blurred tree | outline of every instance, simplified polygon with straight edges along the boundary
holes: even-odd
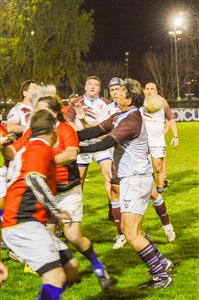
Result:
[[[93,38],[94,30],[92,15],[92,11],[87,12],[80,9],[85,0],[2,0],[0,6],[0,18],[2,21],[0,43],[1,66],[0,71],[0,83],[1,91],[4,95],[8,94],[9,89],[9,95],[16,96],[16,88],[20,82],[30,78],[34,78],[40,81],[57,82],[58,79],[64,76],[68,77],[72,89],[75,89],[79,78],[78,68],[81,61],[81,55],[87,53]]]
[[[145,54],[143,59],[144,69],[144,76],[145,82],[152,81],[156,83],[158,88],[159,94],[166,98],[170,100],[176,99],[177,90],[176,85],[176,75],[174,55],[173,54],[172,58],[168,50],[163,51],[150,51]],[[178,64],[179,70],[180,92],[182,99],[187,91],[187,83],[193,78],[197,78],[198,74],[198,70],[194,67],[195,62],[198,61],[198,54],[195,48],[195,43],[193,40],[188,46],[188,56],[187,51],[182,40],[178,42]]]

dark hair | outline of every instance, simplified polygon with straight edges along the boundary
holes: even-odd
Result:
[[[62,104],[60,98],[57,96],[47,96],[39,98],[38,102],[43,101],[47,103],[48,104],[48,108],[54,112],[57,113],[57,119],[60,121],[65,121],[65,120],[61,111],[62,107]]]
[[[126,96],[127,100],[129,97],[132,101],[130,105],[135,105],[137,107],[141,107],[143,105],[144,101],[144,97],[143,88],[140,82],[136,80],[132,79],[125,79],[123,86],[126,90]]]
[[[93,79],[97,81],[101,84],[101,82],[100,78],[94,75],[93,75],[91,76],[90,76],[86,78],[86,82],[91,79]]]
[[[30,84],[33,83],[38,84],[37,81],[36,81],[32,79],[33,80],[28,80],[22,83],[20,90],[20,94],[22,99],[24,98],[23,92],[26,91],[28,91]]]
[[[31,127],[32,131],[31,137],[36,137],[40,135],[52,133],[51,132],[55,129],[53,128],[56,123],[56,119],[53,116],[48,110],[40,110],[36,112],[35,112],[31,118],[30,129]]]

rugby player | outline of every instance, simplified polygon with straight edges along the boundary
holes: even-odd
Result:
[[[142,90],[132,83],[134,82],[126,80],[122,88],[118,103],[121,113],[114,115],[107,120],[92,128],[88,128],[78,132],[80,140],[97,137],[106,134],[106,138],[96,144],[79,147],[82,153],[89,152],[94,152],[104,150],[110,147],[115,147],[114,155],[114,159],[120,180],[120,194],[122,221],[122,230],[128,242],[135,250],[140,257],[148,266],[153,276],[151,280],[142,286],[142,288],[165,288],[172,284],[172,279],[167,272],[170,262],[158,250],[142,230],[143,217],[146,210],[152,189],[154,180],[152,174],[151,164],[148,157],[148,139],[146,129],[141,115],[138,108],[143,105],[144,97]]]
[[[51,113],[46,110],[42,110],[35,113],[31,119],[31,138],[21,150],[17,152],[14,160],[12,176],[9,179],[4,211],[2,227],[3,227],[2,234],[3,239],[9,248],[20,257],[35,271],[42,277],[42,284],[40,294],[37,300],[59,299],[63,291],[75,277],[78,269],[78,263],[70,251],[65,244],[44,227],[50,216],[54,216],[58,220],[67,222],[71,220],[70,215],[65,211],[58,208],[53,195],[55,191],[55,172],[54,155],[52,146],[56,141],[57,137],[55,124],[55,120]]]

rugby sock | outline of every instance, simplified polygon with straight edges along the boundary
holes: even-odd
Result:
[[[61,299],[61,295],[63,291],[63,289],[59,287],[54,286],[50,284],[44,284],[41,286],[41,290],[39,296],[37,300],[59,300]]]
[[[138,252],[138,254],[140,257],[148,266],[150,268],[151,274],[160,278],[164,279],[168,278],[168,275],[161,263],[154,251],[153,246],[150,244],[142,250]]]
[[[162,195],[159,195],[158,199],[152,201],[152,202],[157,214],[160,218],[163,225],[167,225],[171,222],[169,222],[169,218],[167,212],[165,203],[162,197]]]
[[[149,241],[152,246],[155,253],[160,261],[162,265],[166,265],[167,264],[167,260],[165,256],[161,253],[159,251],[150,239],[148,235],[146,235],[145,238]]]
[[[68,288],[70,288],[73,284],[73,282],[66,281],[63,286],[63,291],[64,291]]]
[[[111,201],[112,208],[112,212],[114,219],[114,221],[117,227],[117,230],[120,235],[122,234],[121,227],[121,217],[120,206],[120,202],[118,201],[113,201],[112,203]]]
[[[99,260],[95,252],[94,251],[92,243],[91,243],[90,247],[85,251],[79,251],[91,262],[93,270],[100,269],[104,269],[104,266],[103,265]]]
[[[112,206],[109,200],[108,205],[108,210],[109,208],[108,213],[108,219],[111,221],[115,220],[114,219],[112,211]]]

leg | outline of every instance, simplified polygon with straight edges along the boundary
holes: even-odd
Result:
[[[55,268],[45,273],[41,276],[42,280],[42,284],[38,300],[59,300],[62,298],[60,298],[63,291],[63,287],[66,280],[67,279],[63,268],[59,267],[61,268]]]
[[[70,242],[74,244],[79,251],[81,253],[89,260],[92,266],[94,272],[97,276],[99,280],[100,284],[102,288],[108,288],[112,285],[112,281],[109,278],[109,276],[104,266],[99,260],[95,252],[94,251],[92,243],[89,239],[83,236],[81,229],[81,223],[77,222],[75,222],[70,225],[66,224],[64,227],[64,231],[67,238]]]
[[[121,225],[124,234],[126,238],[129,243],[135,250],[137,252],[141,251],[141,250],[149,245],[149,241],[145,239],[145,234],[141,231],[141,227],[143,219],[143,215],[139,215],[134,213],[122,213],[122,221]]]
[[[79,263],[75,257],[74,257],[70,259],[67,263],[63,264],[63,268],[65,272],[67,279],[67,283],[72,283],[75,279],[77,276],[79,268]]]
[[[162,265],[160,260],[155,252],[153,247],[150,242],[146,239],[145,234],[141,231],[141,227],[143,219],[143,215],[138,214],[134,213],[122,213],[122,228],[125,236],[130,245],[132,246],[140,257],[147,265],[150,269],[150,273],[156,277],[159,284],[160,281],[162,286],[163,285],[167,285],[171,284],[172,280],[168,276],[167,272],[165,270],[164,266]],[[156,282],[153,281],[153,286],[155,287]],[[148,288],[148,283],[147,286]]]
[[[115,239],[115,242],[113,246],[113,249],[119,249],[123,247],[126,243],[127,242],[124,235],[123,234],[121,228],[121,213],[120,209],[119,192],[119,179],[117,178],[112,178],[111,181],[111,198],[112,214],[114,218],[114,222],[115,222],[117,228],[118,234]]]
[[[78,168],[80,173],[80,177],[82,185],[82,190],[83,188],[85,179],[87,174],[88,168],[89,165],[84,165],[86,166],[80,165],[82,166],[78,165]]]
[[[43,284],[41,288],[41,292],[38,299],[47,300],[59,300],[61,294],[63,290],[62,288],[67,277],[61,263],[60,248],[64,252],[70,252],[67,248],[65,244],[45,228],[45,226],[38,222],[27,222],[17,228],[13,228],[7,231],[4,238],[6,242],[14,252],[22,257],[27,264],[42,277]]]
[[[81,223],[79,222],[75,222],[70,224],[65,224],[64,227],[64,233],[66,237],[78,250],[83,251],[87,250],[90,246],[91,245],[91,241],[87,238],[83,236],[81,229]]]
[[[66,224],[64,227],[64,230],[66,238],[77,248],[79,252],[83,254],[91,263],[93,268],[93,270],[98,269],[103,269],[104,267],[102,263],[99,260],[93,248],[92,243],[89,239],[83,236],[81,229],[81,223],[79,222],[75,222],[70,225]]]
[[[172,283],[172,279],[169,278],[167,273],[162,265],[153,248],[149,241],[146,239],[146,235],[142,232],[141,227],[143,221],[143,217],[148,205],[148,200],[152,189],[153,181],[152,176],[144,176],[136,177],[132,176],[130,177],[122,178],[120,185],[120,194],[121,206],[122,220],[121,222],[122,226],[122,230],[126,238],[129,243],[135,250],[142,260],[147,264],[150,269],[151,274],[152,274],[158,278],[158,286],[156,281],[152,280],[153,284],[150,286],[156,287],[160,286],[165,287]]]
[[[64,232],[66,237],[78,250],[81,253],[89,260],[92,266],[93,270],[98,277],[100,277],[100,283],[103,288],[107,288],[110,283],[110,279],[105,276],[105,268],[103,264],[99,260],[93,248],[92,242],[82,234],[81,226],[81,222],[83,213],[82,200],[82,190],[80,186],[78,186],[56,197],[62,197],[62,201],[60,198],[59,205],[60,208],[69,212],[72,218],[73,222],[69,224],[64,224]],[[103,285],[102,283],[103,280]]]
[[[114,219],[114,221],[117,227],[118,233],[118,234],[122,234],[121,227],[121,214],[120,210],[119,193],[119,184],[117,184],[113,183],[113,180],[111,178],[111,198],[112,212]]]
[[[153,164],[155,171],[156,175],[156,179],[157,189],[160,193],[161,191],[162,193],[164,185],[164,181],[163,164],[163,158],[153,158]]]
[[[58,268],[53,269],[45,273],[41,276],[43,285],[44,284],[49,284],[58,287],[62,288],[67,278],[64,270],[62,267],[58,267]]]
[[[111,177],[111,169],[112,161],[108,159],[104,160],[98,161],[98,163],[102,171],[105,181],[105,186],[108,197],[108,208],[109,206],[108,219],[112,221],[113,221],[114,218],[112,214],[111,196],[111,185],[110,181]]]
[[[157,192],[156,186],[154,183],[153,189],[151,195],[152,202],[157,214],[159,217],[163,226],[165,233],[169,242],[173,242],[175,240],[175,236],[176,236],[171,223],[170,222],[166,207],[166,205],[163,199],[162,195]]]
[[[98,162],[104,177],[105,181],[105,186],[107,194],[109,199],[111,199],[111,186],[110,182],[111,178],[111,170],[112,160],[108,159],[109,160],[103,160],[99,162]]]
[[[163,159],[163,172],[164,184],[164,188],[169,187],[169,184],[167,180],[167,161],[165,156]]]

